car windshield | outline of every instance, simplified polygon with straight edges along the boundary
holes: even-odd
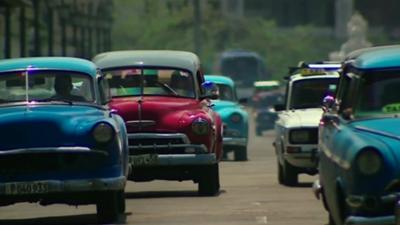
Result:
[[[336,88],[338,80],[337,78],[315,78],[311,79],[304,79],[293,82],[290,104],[290,109],[318,108],[321,107],[322,102],[323,98],[327,95],[332,95],[336,92]]]
[[[33,70],[31,71],[24,71],[1,73],[0,76],[0,104],[15,102],[36,101],[40,102],[53,101],[82,102],[94,102],[93,88],[90,76],[75,72],[65,71]]]
[[[195,98],[194,85],[194,80],[192,74],[184,70],[170,69],[149,69],[123,68],[125,69],[110,70],[106,72],[106,79],[108,80],[111,91],[111,95],[114,97],[119,97],[145,95],[152,95],[171,96]]]
[[[232,101],[236,101],[236,99],[233,88],[231,86],[223,84],[216,84],[218,88],[219,94],[219,99],[221,100]]]
[[[359,97],[357,98],[357,102],[354,116],[357,117],[376,115],[389,114],[396,114],[400,113],[400,96],[399,92],[400,88],[400,71],[387,71],[383,72],[374,72],[368,73],[362,76],[360,86]]]
[[[254,108],[268,108],[272,107],[276,104],[280,104],[283,103],[283,96],[281,93],[277,92],[271,92],[267,93],[262,94],[264,95],[257,96],[259,97],[255,103],[254,104]]]

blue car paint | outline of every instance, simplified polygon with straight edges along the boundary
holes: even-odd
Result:
[[[219,100],[213,100],[213,105],[214,103],[213,109],[220,115],[223,122],[226,126],[225,129],[234,129],[240,133],[239,137],[244,139],[243,144],[245,146],[247,146],[248,138],[248,114],[242,107],[239,103],[235,101]],[[216,84],[223,84],[231,87],[234,92],[235,90],[235,85],[232,79],[228,77],[224,76],[216,75],[206,75],[205,78],[208,81],[210,81]],[[243,120],[238,123],[234,123],[230,118],[235,113],[239,114]]]
[[[72,71],[80,72],[90,76],[95,77],[96,76],[97,68],[94,64],[88,63],[89,61],[82,59],[70,57],[27,57],[29,58],[6,59],[0,61],[0,72],[15,71],[24,71],[29,67],[33,71],[37,69],[55,70]]]
[[[99,72],[95,65],[88,60],[66,57],[39,57],[4,60],[0,61],[0,76],[5,72],[20,71],[24,72],[28,67],[32,70],[48,70],[73,71],[89,76],[95,88],[95,103],[37,102],[20,102],[8,104],[0,104],[0,134],[2,138],[0,145],[0,159],[3,165],[9,160],[26,164],[14,167],[0,168],[0,195],[8,197],[5,203],[0,201],[0,205],[24,201],[32,201],[30,196],[26,199],[21,195],[15,198],[6,195],[5,188],[5,183],[42,181],[46,181],[51,189],[61,195],[73,191],[77,192],[118,191],[123,191],[129,170],[128,165],[128,155],[127,132],[122,118],[118,115],[111,112],[107,106],[100,104],[100,93],[98,84]],[[95,143],[92,133],[93,129],[99,123],[107,123],[114,129],[115,135],[111,142],[104,144]],[[81,203],[79,199],[75,201],[70,199],[68,203],[77,204]],[[28,167],[30,163],[38,166],[38,168]],[[55,167],[46,169],[46,163]],[[39,200],[46,197],[33,198]],[[97,199],[91,199],[96,203]]]
[[[229,129],[235,129],[240,131],[242,137],[248,138],[248,116],[247,112],[243,110],[239,104],[235,102],[219,100],[214,100],[213,103],[216,106],[213,106],[213,110],[214,110],[220,115],[222,119],[224,124],[226,124]],[[238,123],[233,123],[229,117],[234,113],[238,113],[242,116],[243,120],[242,122]]]
[[[323,186],[323,191],[330,213],[336,224],[362,224],[370,222],[394,224],[394,209],[396,202],[400,195],[399,189],[394,184],[399,183],[400,171],[400,133],[398,129],[400,120],[397,116],[386,116],[363,118],[352,120],[345,119],[338,113],[337,121],[325,121],[320,128],[319,147],[321,153],[320,165],[320,179]],[[392,70],[400,71],[400,46],[391,46],[393,47],[375,48],[360,50],[355,54],[351,54],[344,64],[343,77],[350,71],[361,76],[370,76],[367,72]],[[357,158],[361,151],[371,147],[377,150],[383,161],[381,170],[373,175],[364,175],[360,172],[356,163]],[[378,205],[367,210],[366,201],[367,197]],[[356,199],[361,199],[360,206],[356,206]],[[342,218],[344,209],[348,218]],[[342,96],[337,96],[340,102]],[[353,92],[358,90],[346,90]],[[326,116],[333,112],[327,112]]]

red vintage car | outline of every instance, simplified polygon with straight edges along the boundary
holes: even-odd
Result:
[[[200,195],[216,195],[219,191],[219,162],[222,155],[222,124],[221,119],[212,109],[212,104],[210,100],[216,97],[209,83],[205,82],[198,57],[193,53],[181,51],[148,51],[119,51],[102,53],[95,57],[94,61],[104,72],[109,84],[113,98],[110,105],[125,121],[128,132],[131,172],[128,180],[137,181],[150,181],[155,179],[172,180],[192,180],[198,184],[198,191]]]

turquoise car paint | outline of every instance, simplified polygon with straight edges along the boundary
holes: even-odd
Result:
[[[216,84],[217,86],[222,85],[230,90],[232,94],[230,99],[223,100],[221,99],[212,101],[213,105],[213,109],[220,115],[224,124],[224,134],[223,136],[224,140],[223,144],[224,148],[224,155],[230,151],[234,151],[235,156],[235,160],[247,160],[248,129],[249,123],[248,119],[248,114],[246,110],[238,102],[236,92],[235,85],[232,79],[228,77],[219,75],[206,75],[205,77],[206,81],[210,81]],[[233,117],[241,118],[237,122],[233,121]],[[220,93],[222,90],[220,87]],[[224,95],[221,92],[220,95]]]
[[[98,217],[105,222],[113,222],[124,210],[125,200],[123,194],[128,174],[130,170],[128,163],[128,152],[127,131],[122,117],[112,112],[107,105],[106,95],[109,91],[104,84],[105,78],[93,63],[87,60],[67,57],[37,57],[6,60],[0,61],[0,90],[2,94],[0,104],[0,134],[2,138],[0,146],[0,206],[23,202],[37,202],[43,205],[58,203],[74,205],[89,204],[96,204]],[[69,100],[58,98],[48,98],[49,94],[55,93],[55,82],[56,76],[73,76],[74,73],[85,77],[88,86],[83,86],[71,87],[70,91],[85,91],[87,87],[93,88],[91,100]],[[18,93],[17,98],[10,98],[8,92]],[[105,136],[103,132],[109,133],[108,140],[98,139]],[[39,91],[47,94],[30,97],[38,92],[34,91]],[[29,85],[25,85],[25,81],[29,81]],[[22,94],[27,97],[21,98]]]
[[[359,69],[366,69],[364,70],[372,69],[391,68],[400,66],[399,65],[400,57],[399,46],[390,46],[392,47],[374,48],[366,49],[364,53],[359,55],[352,63],[352,67],[353,66]]]
[[[318,147],[320,152],[319,175],[323,197],[330,215],[335,224],[394,224],[397,216],[394,210],[400,195],[400,132],[398,128],[400,125],[399,110],[385,111],[386,101],[390,99],[389,105],[397,105],[399,100],[392,100],[385,90],[393,85],[400,89],[400,46],[388,46],[359,50],[350,54],[344,63],[341,78],[334,105],[324,112],[319,129],[319,142]],[[374,99],[369,103],[367,99]],[[374,95],[374,98],[367,98]]]
[[[84,73],[87,75],[95,77],[97,68],[94,64],[88,63],[89,61],[83,59],[68,57],[31,57],[33,58],[28,58],[8,59],[0,61],[0,71],[5,72],[9,71],[24,70],[29,67],[33,70],[38,69],[54,70],[73,71]]]
[[[220,75],[205,75],[207,79],[205,80],[208,80],[218,84],[225,84],[230,86],[233,87],[235,86],[234,81],[230,78],[226,76]]]

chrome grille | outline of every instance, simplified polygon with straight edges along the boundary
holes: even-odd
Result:
[[[131,155],[146,154],[185,154],[185,149],[190,142],[185,134],[177,133],[170,134],[158,133],[133,133],[128,135],[128,140],[130,152]]]

